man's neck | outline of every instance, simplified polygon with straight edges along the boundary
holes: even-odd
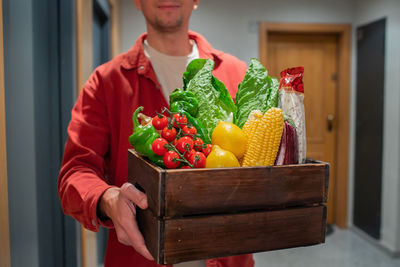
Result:
[[[185,56],[191,53],[192,49],[192,45],[189,38],[187,31],[182,31],[170,33],[163,32],[163,33],[155,30],[148,27],[147,41],[150,46],[155,49],[162,53],[172,56]]]

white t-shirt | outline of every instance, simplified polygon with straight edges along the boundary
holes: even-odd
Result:
[[[185,56],[170,56],[162,53],[153,48],[148,44],[147,39],[144,42],[144,50],[145,54],[150,61],[152,65],[158,80],[162,88],[163,95],[169,104],[169,94],[177,88],[183,88],[183,83],[182,76],[188,64],[194,59],[199,58],[199,54],[197,44],[192,40],[192,51],[189,55]],[[206,265],[205,260],[195,261],[181,263],[172,265],[175,267],[205,267]]]
[[[161,86],[162,92],[164,96],[169,104],[169,94],[177,88],[183,88],[183,83],[182,76],[188,64],[194,59],[199,58],[199,54],[197,44],[192,40],[192,51],[189,55],[185,56],[172,56],[164,54],[151,47],[145,39],[144,44],[144,50],[145,54],[150,61],[152,65],[158,80]]]

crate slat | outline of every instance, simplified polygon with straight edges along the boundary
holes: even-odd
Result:
[[[162,169],[150,163],[137,154],[136,150],[128,150],[128,182],[138,186],[145,191],[147,196],[149,209],[158,217],[164,216],[164,202],[165,204],[164,197],[164,175],[165,171]]]
[[[308,204],[326,202],[327,198],[329,179],[329,164],[315,161],[306,164],[279,166],[235,168],[202,169],[182,170],[164,170],[151,164],[139,156],[134,150],[129,150],[128,181],[139,184],[144,190],[148,196],[149,202],[149,207],[157,217],[171,218],[180,216],[264,209],[270,207],[281,207],[300,206]]]
[[[158,237],[154,236],[154,229],[148,232],[150,228],[141,229],[150,251],[155,258],[158,264],[172,264],[180,262],[244,254],[303,246],[315,245],[325,242],[325,236],[326,206],[318,206],[291,208],[280,210],[219,215],[178,218],[165,220],[154,217],[150,211],[138,211],[138,219],[143,222],[144,216],[153,221],[153,225],[158,221]],[[151,245],[156,240],[161,241],[158,251]]]

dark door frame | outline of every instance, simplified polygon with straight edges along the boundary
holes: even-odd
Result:
[[[378,240],[381,238],[382,212],[382,194],[383,182],[382,178],[383,162],[383,136],[385,76],[385,51],[387,18],[385,17],[357,27],[357,40],[356,81],[357,79],[355,141],[354,172],[353,221],[354,225],[365,232],[372,237]],[[371,166],[372,163],[373,168],[366,168],[366,166]]]
[[[63,214],[57,192],[57,179],[66,139],[67,128],[70,118],[70,113],[75,96],[75,51],[74,2],[66,0],[35,0],[33,6],[33,28],[35,33],[33,42],[34,70],[35,135],[36,155],[36,176],[38,211],[39,262],[40,266],[77,266],[77,225],[73,219]]]

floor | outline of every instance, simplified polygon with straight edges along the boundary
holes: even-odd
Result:
[[[364,239],[357,233],[351,230],[342,230],[335,228],[333,233],[326,238],[326,243],[321,245],[268,252],[254,254],[254,258],[256,263],[255,267],[344,267],[400,267],[400,258],[393,258],[383,251]]]

